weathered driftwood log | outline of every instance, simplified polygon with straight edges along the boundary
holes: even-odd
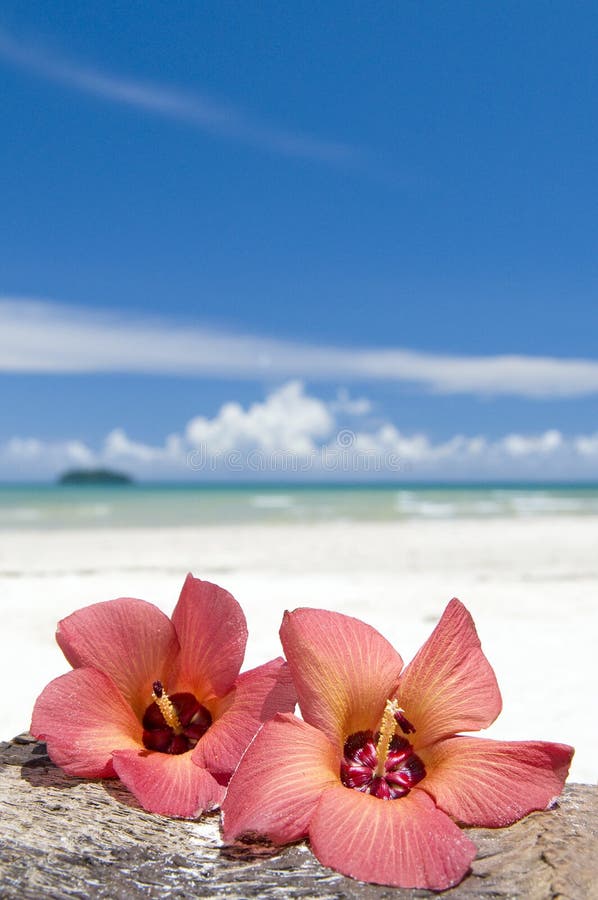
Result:
[[[214,814],[194,823],[144,813],[127,791],[114,781],[92,782],[67,777],[49,761],[43,745],[24,735],[0,746],[0,897],[40,900],[47,898],[189,898],[193,897],[260,898],[357,898],[365,900],[438,896],[426,891],[408,891],[361,884],[321,867],[304,843],[282,850],[265,845],[254,845],[227,850],[221,847],[218,816]],[[479,851],[471,872],[460,885],[442,894],[451,898],[501,898],[590,900],[598,897],[598,789],[585,785],[570,785],[553,811],[533,814],[507,829],[469,829]]]

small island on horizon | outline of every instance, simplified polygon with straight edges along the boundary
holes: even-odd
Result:
[[[58,478],[57,483],[61,485],[71,485],[75,486],[94,485],[129,485],[134,483],[132,477],[126,474],[107,469],[97,468],[99,469],[75,469],[69,470],[64,473]]]

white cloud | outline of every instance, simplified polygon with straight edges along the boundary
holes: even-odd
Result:
[[[121,427],[111,431],[96,451],[77,440],[47,442],[34,438],[14,438],[0,446],[0,476],[11,478],[49,478],[72,466],[111,466],[142,478],[249,477],[259,474],[292,478],[327,477],[347,480],[373,475],[412,478],[569,478],[598,476],[598,433],[567,437],[555,428],[538,434],[509,433],[493,440],[483,435],[456,435],[435,443],[425,432],[406,434],[389,421],[373,430],[340,428],[334,411],[335,403],[307,394],[301,381],[292,381],[271,392],[264,400],[243,408],[239,403],[225,403],[214,417],[196,416],[187,423],[180,434],[169,434],[161,444],[153,445],[133,439]]]
[[[532,435],[510,434],[503,439],[502,444],[507,455],[513,457],[523,457],[531,455],[547,455],[554,452],[564,445],[563,437],[559,431],[553,429],[545,432],[539,435]]]
[[[210,454],[230,452],[234,450],[245,451],[254,449],[267,452],[283,452],[303,455],[314,452],[317,446],[316,440],[326,438],[334,428],[334,418],[325,403],[314,397],[307,396],[300,381],[292,381],[270,394],[264,402],[252,404],[246,411],[237,403],[226,403],[217,416],[211,420],[201,416],[196,417],[189,422],[186,429],[186,438],[193,449],[204,445]]]
[[[374,349],[325,346],[212,330],[183,322],[137,315],[94,311],[25,298],[0,298],[0,373],[136,373],[255,379],[305,378],[330,381],[373,380],[410,384],[425,390],[443,394],[508,395],[534,398],[577,397],[598,393],[598,360],[524,356],[466,357],[434,354],[402,349]]]
[[[3,450],[7,458],[40,461],[49,455],[65,459],[75,464],[86,465],[92,464],[95,458],[94,453],[82,442],[78,440],[72,440],[52,442],[44,442],[34,438],[23,439],[16,437],[11,439],[4,445]]]
[[[102,456],[107,463],[122,461],[151,465],[156,464],[171,463],[178,465],[183,458],[184,452],[183,442],[179,436],[174,434],[167,437],[163,446],[153,446],[131,440],[123,429],[119,428],[110,432],[105,439]]]
[[[26,438],[14,437],[0,445],[0,477],[7,477],[17,480],[21,478],[34,480],[50,478],[69,467],[89,467],[97,464],[98,456],[85,444],[79,440],[45,441],[35,438]]]
[[[381,457],[386,454],[394,454],[403,462],[423,464],[436,463],[445,460],[464,460],[477,457],[485,450],[490,449],[487,441],[483,436],[466,437],[462,435],[456,435],[447,440],[434,444],[424,432],[408,435],[401,433],[394,425],[387,423],[374,432],[357,432],[353,444],[356,452],[377,454]]]
[[[372,411],[372,403],[367,397],[352,397],[346,388],[342,388],[337,391],[337,395],[335,400],[329,404],[331,410],[336,413],[345,414],[351,416],[362,416],[366,415]]]
[[[16,40],[4,30],[0,28],[0,58],[10,63],[34,72],[44,78],[107,101],[135,108],[170,119],[181,121],[205,133],[245,143],[281,155],[346,166],[357,164],[361,155],[357,149],[345,144],[294,132],[290,132],[251,117],[235,107],[216,102],[206,97],[161,85],[143,82],[106,73],[96,69],[76,64]]]
[[[598,459],[598,432],[593,433],[595,434],[578,437],[575,441],[575,445],[577,452],[583,456],[588,458],[595,457]]]

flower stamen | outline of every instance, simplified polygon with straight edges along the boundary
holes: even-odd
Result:
[[[397,701],[394,702],[397,703],[394,712],[394,717],[396,722],[404,734],[410,734],[415,733],[416,729],[406,717],[405,712],[400,706],[399,708]]]
[[[176,735],[182,734],[184,730],[174,706],[168,695],[165,691],[161,682],[158,680],[153,683],[153,690],[152,697],[158,706],[167,726],[171,728]]]
[[[379,732],[379,736],[376,747],[377,763],[374,774],[375,778],[384,776],[386,769],[386,762],[391,741],[395,733],[397,723],[395,718],[395,714],[399,708],[397,700],[387,700],[381,722]]]

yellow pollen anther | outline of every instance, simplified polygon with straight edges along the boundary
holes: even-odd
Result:
[[[175,708],[172,702],[163,688],[161,682],[155,682],[152,697],[156,703],[166,723],[177,735],[183,733],[183,728],[179,719]]]
[[[396,727],[395,713],[399,708],[398,700],[387,700],[381,722],[379,732],[379,737],[376,748],[377,758],[377,765],[374,774],[377,777],[382,777],[385,773],[385,765],[391,741],[395,733]]]

